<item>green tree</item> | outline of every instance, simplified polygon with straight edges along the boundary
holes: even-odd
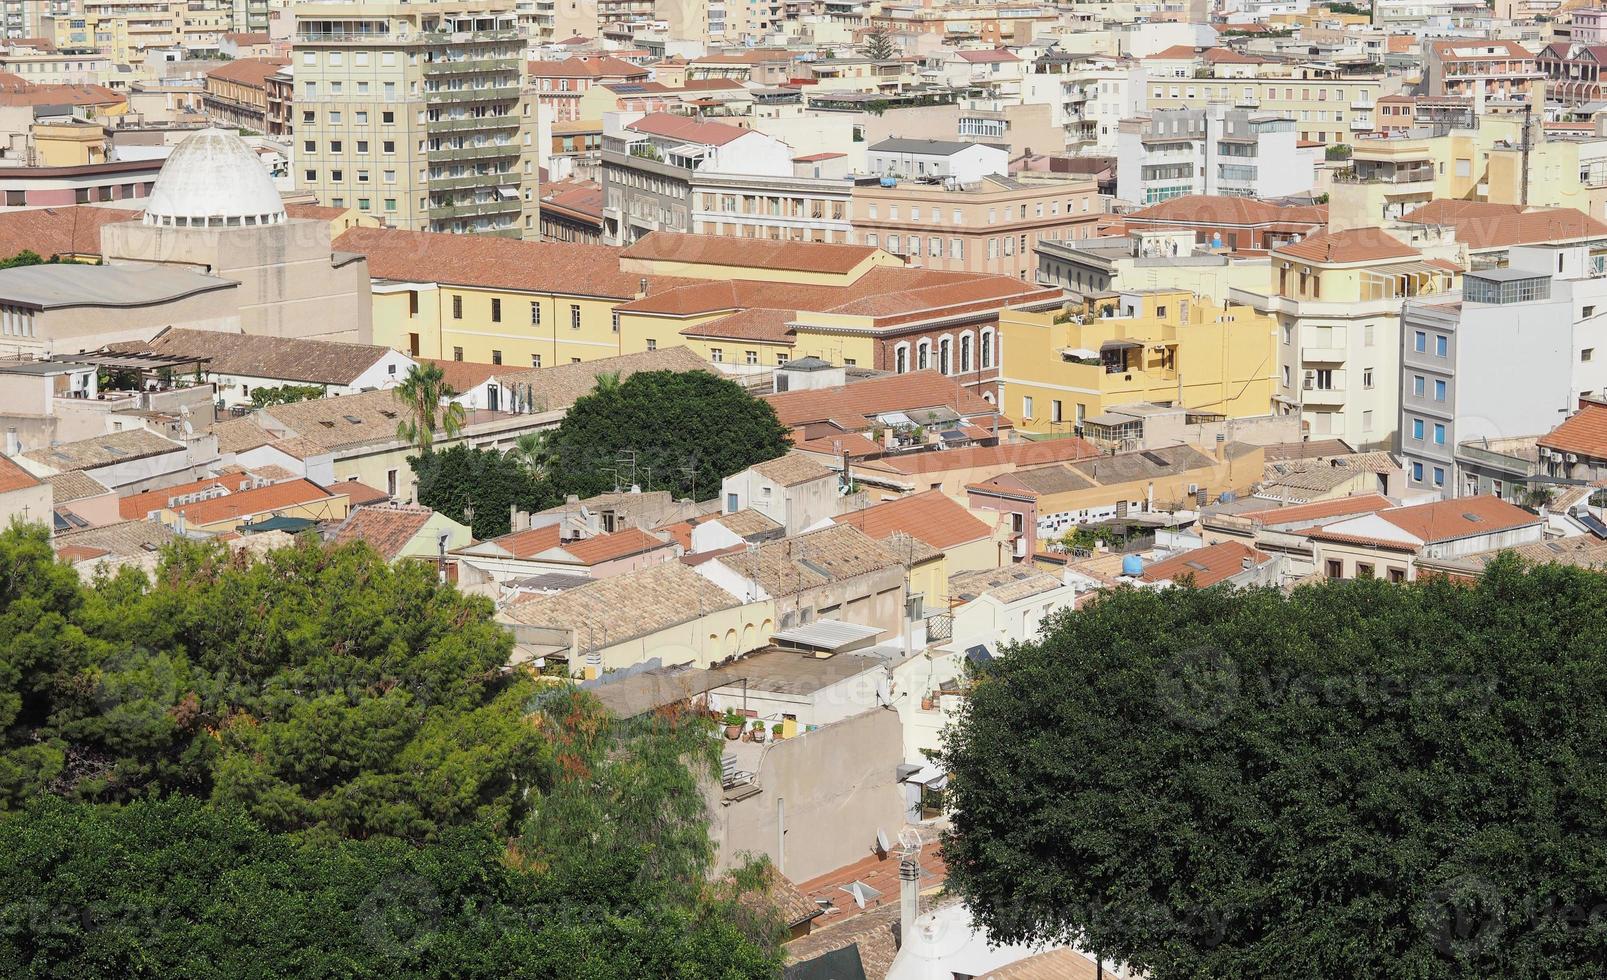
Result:
[[[1607,879],[1607,780],[1607,576],[1561,565],[1526,568],[1509,556],[1492,564],[1474,586],[1441,579],[1402,586],[1379,581],[1329,582],[1293,590],[1123,590],[1050,622],[1041,641],[1018,646],[980,677],[944,752],[955,812],[945,851],[950,881],[998,940],[1072,939],[1157,978],[1599,976],[1607,951],[1602,882]]]
[[[544,480],[547,476],[548,464],[548,440],[550,429],[523,433],[517,437],[515,444],[507,453],[518,465],[536,481]]]
[[[875,61],[888,61],[897,57],[897,49],[895,41],[887,28],[883,27],[874,27],[865,34],[861,47],[861,51],[865,57]]]
[[[417,479],[417,498],[420,503],[460,522],[469,523],[475,536],[484,539],[508,533],[510,529],[510,506],[525,510],[537,510],[550,501],[550,491],[531,470],[529,462],[517,449],[505,453],[491,449],[478,449],[459,444],[442,451],[409,458]],[[473,521],[466,521],[467,508],[473,505]]]
[[[25,249],[6,259],[0,259],[0,269],[5,269],[55,263],[59,261],[56,256],[52,256],[49,262],[35,252]]]
[[[322,385],[299,385],[288,384],[275,387],[258,387],[251,392],[251,403],[256,407],[262,407],[299,402],[305,400],[321,398],[325,393]]]
[[[404,406],[407,415],[398,422],[397,437],[413,445],[423,454],[428,454],[432,449],[437,426],[447,438],[453,438],[461,431],[465,416],[463,406],[451,400],[458,394],[445,380],[442,368],[437,364],[414,365],[404,380],[393,390],[396,400]]]
[[[548,441],[550,474],[547,500],[555,503],[571,492],[585,498],[634,481],[649,488],[672,488],[703,500],[718,494],[721,479],[755,463],[781,456],[789,450],[786,433],[769,404],[748,394],[738,384],[706,371],[670,372],[638,372],[616,386],[603,386],[576,401]]]

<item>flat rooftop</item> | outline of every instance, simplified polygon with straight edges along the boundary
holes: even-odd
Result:
[[[881,658],[856,654],[843,654],[822,658],[798,651],[773,649],[750,654],[710,671],[709,689],[745,687],[747,691],[804,696],[885,665],[886,661]]]
[[[236,281],[168,267],[120,266],[95,266],[73,263],[59,263],[0,270],[0,299],[11,305],[41,310],[80,307],[130,308],[167,302],[210,291],[239,288]]]

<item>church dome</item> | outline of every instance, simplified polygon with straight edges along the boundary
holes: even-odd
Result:
[[[278,224],[287,220],[283,202],[269,174],[252,149],[236,133],[210,127],[190,135],[179,144],[163,165],[146,204],[144,224],[186,227]]]

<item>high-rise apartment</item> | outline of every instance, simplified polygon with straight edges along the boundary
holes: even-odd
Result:
[[[312,191],[324,204],[375,214],[392,226],[407,229],[537,238],[539,201],[535,113],[524,91],[524,39],[517,26],[514,0],[433,0],[409,3],[325,0],[297,5],[293,59],[294,93],[294,175],[299,188]]]

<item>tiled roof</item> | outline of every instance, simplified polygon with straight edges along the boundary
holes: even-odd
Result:
[[[60,505],[81,499],[109,494],[110,489],[85,473],[78,471],[69,471],[44,478],[45,482],[51,485],[54,505]]]
[[[790,325],[797,317],[797,310],[757,309],[744,310],[711,320],[689,326],[680,331],[683,336],[729,340],[750,340],[777,343],[788,343],[796,333]]]
[[[506,370],[505,366],[486,363],[427,358],[421,358],[419,363],[427,363],[441,368],[444,380],[455,392],[464,393]]]
[[[208,372],[302,383],[347,385],[392,351],[388,347],[273,336],[220,333],[216,331],[167,328],[147,343],[127,342],[109,345],[109,349],[120,351],[141,351],[167,355],[210,358],[206,368]]]
[[[290,60],[283,58],[244,58],[228,61],[206,72],[208,78],[217,78],[239,84],[257,88],[265,88],[266,79],[288,64]]]
[[[1233,196],[1196,194],[1177,197],[1151,206],[1126,216],[1129,222],[1167,221],[1192,225],[1213,224],[1248,226],[1278,223],[1300,223],[1314,226],[1327,224],[1328,212],[1327,205],[1304,206],[1280,205],[1254,198]]]
[[[146,518],[150,513],[166,508],[177,498],[204,492],[212,488],[218,488],[228,493],[236,493],[253,482],[251,475],[242,472],[223,474],[169,487],[151,490],[123,497],[118,500],[119,512],[124,520],[137,520]]]
[[[1190,576],[1197,587],[1206,588],[1226,580],[1244,570],[1243,562],[1248,557],[1255,566],[1270,560],[1271,556],[1236,541],[1225,541],[1216,544],[1183,552],[1146,567],[1141,577],[1145,582],[1177,581]]]
[[[183,446],[154,432],[141,428],[106,434],[25,452],[23,456],[58,471],[88,469],[181,450]]]
[[[686,263],[846,274],[880,249],[871,246],[736,238],[729,236],[683,234],[658,231],[645,236],[623,250],[622,258]]]
[[[1431,41],[1432,49],[1441,61],[1459,61],[1463,60],[1482,61],[1494,57],[1512,59],[1533,59],[1533,54],[1515,41],[1502,39],[1459,38]]]
[[[1456,200],[1435,200],[1403,216],[1402,221],[1418,224],[1447,225],[1454,227],[1457,240],[1475,250],[1499,248],[1515,245],[1601,238],[1607,240],[1607,225],[1574,208],[1551,208],[1526,210],[1520,206]]]
[[[845,454],[851,459],[864,458],[884,452],[883,446],[864,435],[856,433],[842,433],[794,442],[798,449],[837,456]]]
[[[8,457],[0,456],[0,494],[39,486],[42,481]]]
[[[1583,402],[1578,411],[1537,441],[1537,445],[1566,453],[1572,453],[1593,459],[1607,459],[1607,404],[1595,402]]]
[[[1388,509],[1394,506],[1386,497],[1378,494],[1358,494],[1340,498],[1312,503],[1239,512],[1234,515],[1260,525],[1285,525],[1372,513]]]
[[[514,558],[528,558],[561,545],[561,534],[559,524],[550,524],[541,527],[531,528],[513,532],[488,540],[483,544],[496,546],[504,550]]]
[[[0,255],[11,256],[28,249],[47,259],[53,255],[99,255],[101,250],[100,232],[103,225],[140,219],[140,211],[86,206],[51,207],[0,212]]]
[[[637,638],[740,605],[736,598],[681,562],[671,561],[603,579],[550,595],[533,595],[508,607],[504,614],[514,622],[540,626],[574,629],[577,649],[582,652]]]
[[[334,492],[347,494],[350,507],[359,507],[389,501],[391,495],[382,490],[356,480],[346,480],[333,485],[330,489]]]
[[[1541,518],[1495,496],[1480,495],[1383,510],[1373,515],[1426,544],[1431,544],[1540,524]],[[1369,518],[1354,518],[1311,532],[1313,536],[1346,539],[1367,538],[1365,531],[1354,522]]]
[[[398,424],[405,410],[391,389],[334,397],[329,397],[273,406],[261,410],[264,415],[307,443],[307,450],[320,449],[326,451],[357,445],[395,440]]]
[[[1141,60],[1194,60],[1198,55],[1198,51],[1192,46],[1179,44],[1171,46],[1153,54],[1146,56]]]
[[[603,190],[600,185],[589,181],[557,181],[542,184],[542,210],[558,209],[601,222],[603,207]]]
[[[1274,444],[1264,447],[1264,458],[1268,461],[1314,458],[1350,454],[1356,451],[1347,443],[1338,438],[1323,440]]]
[[[25,87],[10,86],[0,87],[0,106],[7,107],[63,105],[84,106],[102,106],[117,105],[127,101],[127,96],[101,85],[51,84],[36,85],[31,83]]]
[[[1230,48],[1214,47],[1201,52],[1203,59],[1209,64],[1265,64],[1265,59],[1241,53]]]
[[[248,416],[226,419],[213,425],[209,431],[218,438],[219,453],[239,453],[265,445],[275,441],[275,437],[260,426],[254,417]]]
[[[242,491],[224,496],[171,508],[174,513],[181,515],[192,524],[201,525],[273,512],[287,507],[327,500],[336,492],[327,491],[307,480],[299,479]]]
[[[176,534],[171,528],[153,521],[131,521],[60,533],[55,538],[56,547],[73,546],[100,549],[111,555],[122,557],[148,555],[175,538]]]
[[[574,78],[645,79],[651,74],[646,68],[609,56],[573,56],[560,61],[527,61],[528,76],[532,78]]]
[[[989,537],[993,531],[989,526],[940,491],[932,490],[899,498],[832,518],[836,523],[851,525],[875,540],[884,540],[895,532],[904,532],[940,551]]]
[[[855,426],[868,427],[868,418],[884,413],[950,406],[963,416],[989,415],[997,408],[975,393],[956,384],[954,380],[932,369],[863,380],[837,387],[801,390],[764,396],[784,426],[793,427],[809,422],[833,419]]]
[[[849,580],[884,569],[902,565],[901,560],[853,526],[836,525],[812,532],[765,543],[753,549],[721,557],[718,561],[739,575],[754,580],[772,597],[791,595],[832,583]]]
[[[667,113],[650,113],[625,127],[635,132],[677,140],[686,143],[714,146],[723,146],[754,131],[726,124],[707,122]]]
[[[619,265],[620,250],[610,246],[518,240],[494,236],[405,231],[396,229],[356,227],[344,231],[335,241],[334,249],[367,256],[370,275],[379,279],[485,287],[625,299],[635,296],[641,276],[621,272]]]
[[[1071,947],[1064,947],[1035,954],[988,972],[988,980],[1097,980],[1103,975],[1093,959]]]
[[[1031,469],[1019,469],[972,486],[976,488],[1037,495],[1052,494],[1158,478],[1214,466],[1215,459],[1193,446],[1177,445],[1140,452],[1121,453]],[[1231,455],[1241,444],[1228,443],[1228,451]]]
[[[834,476],[836,472],[803,455],[790,453],[774,459],[754,464],[751,468],[766,479],[783,487],[788,487],[825,478]]]
[[[970,63],[999,63],[1018,62],[1022,59],[1006,49],[996,48],[985,50],[964,50],[957,52],[957,56],[960,60]]]
[[[705,519],[716,521],[732,533],[744,538],[778,530],[782,526],[773,519],[759,511],[749,508],[727,514],[718,514],[710,515]]]
[[[942,472],[1003,465],[1024,468],[1089,458],[1101,454],[1097,446],[1080,438],[1064,438],[1042,441],[1028,441],[991,446],[974,446],[940,452],[919,452],[890,457],[874,461],[869,465],[888,468],[906,474]]]
[[[332,536],[333,543],[341,545],[356,541],[364,542],[385,559],[394,560],[425,526],[434,515],[434,511],[427,507],[395,505],[372,505],[353,510]]]
[[[977,570],[950,575],[949,586],[951,598],[969,602],[984,595],[992,596],[1002,602],[1008,603],[1062,587],[1063,583],[1057,576],[1024,564],[1009,564],[998,568]]]
[[[1418,250],[1406,245],[1377,227],[1351,229],[1315,236],[1298,242],[1279,246],[1274,253],[1310,261],[1345,264],[1372,261],[1417,258],[1420,254]]]
[[[675,346],[588,361],[500,373],[495,376],[504,389],[529,386],[534,403],[541,411],[554,411],[566,408],[595,388],[598,376],[606,374],[616,375],[622,383],[636,373],[648,371],[713,371],[708,362],[689,348],[682,346]]]
[[[614,532],[571,541],[563,545],[563,550],[585,565],[590,566],[652,551],[671,547],[671,543],[635,527],[628,527]]]

